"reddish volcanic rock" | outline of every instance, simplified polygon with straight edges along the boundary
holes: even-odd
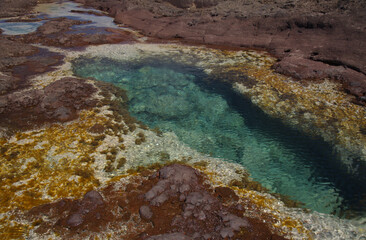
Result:
[[[24,14],[31,10],[37,4],[37,0],[19,0],[13,1],[7,0],[9,1],[3,0],[5,1],[0,1],[0,17],[3,18],[8,17],[19,16]]]
[[[64,56],[54,52],[51,52],[45,49],[38,49],[38,52],[32,55],[27,57],[25,61],[12,67],[11,69],[12,75],[16,78],[21,78],[26,84],[27,79],[31,76],[47,72],[54,70],[56,66],[60,65],[63,62]],[[27,84],[22,85],[27,87]]]
[[[225,195],[236,196],[232,198],[233,202],[229,203],[215,196],[212,189],[204,182],[205,176],[193,168],[177,164],[173,164],[162,168],[155,173],[143,174],[147,177],[135,176],[126,187],[117,182],[99,191],[88,192],[82,199],[73,201],[64,199],[54,203],[42,205],[34,208],[27,213],[25,217],[29,221],[38,223],[34,230],[36,234],[55,233],[62,238],[87,238],[102,234],[98,236],[111,236],[115,238],[126,239],[166,240],[171,239],[254,239],[285,239],[281,236],[272,233],[269,227],[260,220],[243,216],[246,207],[237,203],[238,198],[235,193],[222,187],[219,191]]]
[[[90,98],[91,96],[96,90],[93,86],[82,79],[70,78],[64,78],[50,84],[42,90],[27,90],[20,92],[16,92],[2,96],[0,96],[0,126],[10,128],[8,129],[31,128],[44,123],[58,121],[63,122],[75,119],[79,110],[91,107],[96,105],[96,101]]]
[[[41,26],[37,28],[37,33],[41,34],[42,35],[46,35],[53,34],[65,31],[70,30],[71,27],[75,25],[78,25],[90,23],[90,21],[84,21],[74,20],[66,18],[55,18],[57,19],[52,19],[48,21]]]
[[[85,4],[108,12],[115,17],[115,21],[141,31],[144,35],[164,39],[178,39],[182,41],[206,44],[234,46],[267,50],[280,59],[275,67],[276,71],[301,79],[319,79],[327,77],[344,82],[347,86],[346,91],[354,95],[359,99],[366,91],[363,83],[366,79],[366,14],[366,4],[359,1],[351,1],[347,2],[331,1],[319,3],[308,1],[259,1],[207,1],[216,6],[200,5],[209,8],[194,9],[193,5],[198,6],[200,1],[188,0],[171,0],[155,2],[141,1],[124,1],[118,2],[113,0],[100,2],[95,0],[84,0]],[[360,82],[355,84],[354,75]],[[354,89],[356,84],[360,89]],[[166,5],[169,1],[172,5]]]
[[[199,8],[210,7],[217,5],[218,1],[219,0],[165,0],[163,1],[168,2],[175,6],[179,8],[186,8],[195,7]]]
[[[90,10],[71,10],[70,12],[74,13],[78,13],[87,14],[98,16],[105,16],[108,14],[103,13]]]
[[[84,29],[81,33],[76,30],[72,29],[72,26],[90,23],[89,21],[82,21],[65,18],[56,18],[48,21],[38,28],[36,32],[18,36],[11,37],[11,39],[24,42],[25,43],[35,43],[49,46],[64,47],[68,48],[102,44],[113,43],[118,43],[128,41],[134,41],[134,37],[131,33],[121,29],[103,28],[95,28],[89,27]]]
[[[62,62],[63,58],[60,54],[54,53],[47,50],[38,48],[31,45],[22,43],[18,41],[11,40],[5,37],[0,37],[0,46],[2,50],[0,53],[0,95],[4,94],[27,87],[28,85],[27,79],[31,76],[37,74],[46,72],[51,70]]]
[[[357,101],[356,103],[364,105],[366,104],[366,80],[365,75],[361,73],[347,67],[343,66],[334,66],[318,61],[314,61],[300,57],[292,56],[284,58],[279,62],[274,65],[274,69],[278,72],[287,75],[291,76],[298,79],[313,79],[326,78],[335,79],[341,81],[345,90],[352,95],[356,96]]]
[[[4,37],[0,37],[0,44],[1,48],[0,55],[0,71],[4,71],[15,65],[17,65],[23,63],[28,59],[24,57],[32,55],[38,52],[38,48],[35,47],[27,44],[12,41]]]

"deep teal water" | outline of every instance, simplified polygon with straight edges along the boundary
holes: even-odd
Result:
[[[241,164],[247,168],[254,179],[273,192],[284,194],[304,203],[306,207],[320,212],[337,214],[339,216],[360,216],[366,209],[363,201],[366,195],[364,180],[359,174],[355,173],[351,175],[344,171],[337,156],[333,154],[332,147],[320,139],[309,137],[294,129],[283,124],[280,120],[271,118],[265,114],[248,100],[231,89],[230,85],[210,79],[201,70],[194,67],[180,65],[159,59],[152,59],[134,63],[130,62],[119,62],[106,59],[95,59],[81,58],[73,61],[73,68],[75,75],[83,77],[92,77],[98,80],[110,82],[128,91],[130,113],[151,128],[157,127],[163,131],[172,131],[184,142],[198,151]]]

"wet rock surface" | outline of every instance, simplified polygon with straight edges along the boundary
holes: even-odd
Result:
[[[75,119],[79,110],[95,106],[97,102],[91,98],[92,94],[96,92],[96,88],[82,79],[72,78],[64,78],[50,84],[43,89],[31,89],[0,96],[0,126],[15,129],[32,128],[48,122],[63,122]]]
[[[51,19],[38,28],[36,32],[19,36],[12,37],[11,39],[27,43],[32,43],[41,44],[47,46],[65,47],[66,48],[81,47],[90,45],[107,44],[129,41],[134,41],[133,35],[129,32],[120,29],[104,28],[97,28],[95,29],[91,27],[79,31],[74,27],[90,23],[89,21],[83,21],[70,19],[61,17],[62,18]]]
[[[53,2],[53,0],[5,0],[0,2],[0,18],[19,16],[20,16],[29,12],[39,3]]]
[[[0,96],[9,93],[28,87],[29,85],[28,78],[34,75],[47,72],[52,70],[63,61],[63,56],[59,54],[24,43],[16,41],[4,36],[0,36],[0,45],[2,50],[0,53]]]
[[[190,8],[195,7],[199,8],[210,7],[217,5],[218,1],[219,0],[165,0],[165,2],[168,2],[175,6],[179,8]]]
[[[307,79],[318,79],[326,77],[342,81],[347,87],[352,80],[354,74],[359,75],[357,82],[359,86],[357,92],[351,87],[346,90],[360,99],[366,95],[366,89],[363,84],[366,80],[366,44],[366,4],[361,1],[328,1],[320,3],[309,1],[197,1],[190,0],[174,1],[109,1],[79,0],[85,4],[101,10],[108,11],[115,21],[139,30],[145,35],[163,39],[177,39],[183,41],[217,45],[233,46],[264,49],[268,50],[280,59],[275,68],[278,72],[287,74],[296,78]]]
[[[285,239],[280,236],[271,232],[270,227],[258,219],[245,217],[245,206],[238,204],[237,200],[230,203],[218,197],[210,186],[204,181],[205,176],[193,168],[178,164],[166,166],[155,172],[148,172],[145,177],[135,177],[125,188],[117,182],[97,191],[93,190],[84,195],[83,199],[75,200],[63,199],[57,202],[36,207],[29,211],[25,217],[28,221],[36,222],[35,234],[43,234],[53,232],[64,238],[86,238],[112,230],[113,237],[120,237],[124,239],[148,239],[152,240],[185,239]],[[222,190],[221,195],[231,195],[235,192]]]

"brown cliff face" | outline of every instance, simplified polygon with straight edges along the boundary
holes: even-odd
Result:
[[[178,1],[110,1],[82,0],[85,4],[108,12],[115,18],[115,22],[124,24],[140,31],[145,35],[162,39],[178,39],[186,42],[213,45],[220,45],[259,49],[265,49],[280,59],[274,67],[276,71],[300,79],[320,79],[325,77],[337,80],[342,82],[346,91],[355,96],[360,104],[365,104],[366,90],[366,3],[362,1],[329,1],[319,3],[315,1],[243,1],[207,1],[207,5],[197,5],[194,0]]]

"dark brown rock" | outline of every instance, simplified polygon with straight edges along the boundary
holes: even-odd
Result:
[[[364,93],[365,89],[358,90],[351,86],[358,86],[363,88],[366,77],[366,3],[359,1],[340,2],[335,0],[319,2],[297,0],[290,2],[284,0],[276,1],[212,1],[207,1],[209,7],[195,11],[194,7],[205,6],[204,1],[184,0],[168,0],[174,6],[168,6],[165,2],[143,1],[129,1],[129,8],[124,0],[119,6],[116,1],[100,2],[93,0],[86,0],[85,4],[98,8],[100,6],[114,17],[116,22],[124,24],[141,31],[144,35],[164,39],[178,39],[185,42],[218,45],[233,46],[268,50],[280,60],[275,66],[276,71],[301,79],[320,79],[326,77],[346,83],[346,91],[360,99],[360,93]],[[353,75],[361,82],[356,84]],[[216,6],[210,8],[211,3]]]
[[[86,203],[89,203],[93,205],[103,205],[104,203],[103,199],[99,192],[93,190],[85,194],[82,201]]]
[[[0,95],[2,95],[10,91],[15,89],[17,85],[16,83],[19,82],[19,79],[16,79],[12,77],[9,73],[0,73]]]
[[[170,233],[168,234],[163,234],[150,237],[145,240],[191,240],[191,238],[187,236],[182,233]]]
[[[149,220],[152,218],[153,214],[149,206],[143,205],[145,206],[141,206],[139,210],[140,216],[142,219]]]
[[[67,225],[71,227],[76,227],[82,224],[83,222],[83,217],[80,213],[76,213],[74,214],[73,214],[69,217],[67,221]]]
[[[217,5],[218,1],[219,0],[163,0],[170,3],[175,6],[179,8],[186,8],[195,7],[200,8],[211,7]]]
[[[52,203],[39,206],[29,211],[24,218],[39,223],[34,229],[34,233],[42,234],[55,232],[65,239],[82,238],[90,238],[96,232],[102,234],[107,231],[113,230],[113,238],[124,239],[167,239],[254,239],[285,239],[279,235],[272,233],[271,228],[260,219],[249,218],[242,216],[246,208],[255,209],[255,205],[247,206],[238,204],[236,200],[231,204],[223,205],[207,184],[203,184],[205,176],[196,170],[187,166],[174,164],[162,168],[156,172],[151,172],[145,177],[134,177],[123,191],[119,182],[110,185],[99,191],[92,191],[86,194],[82,199],[72,201],[65,199]],[[163,194],[167,200],[155,203]],[[269,224],[270,218],[263,216]],[[127,233],[125,227],[121,232],[121,226],[127,226]]]
[[[71,10],[71,12],[76,13],[88,14],[98,16],[106,16],[106,14],[101,12],[91,11],[93,10]]]
[[[1,1],[0,2],[0,18],[13,17],[18,16],[22,16],[29,13],[33,11],[33,9],[37,4],[42,3],[54,2],[58,0],[3,0]]]
[[[19,129],[36,127],[44,123],[57,121],[62,122],[69,121],[75,119],[79,110],[89,108],[96,105],[96,101],[90,98],[96,90],[93,86],[82,79],[72,78],[63,78],[47,86],[42,90],[28,90],[21,92],[16,92],[2,96],[0,96],[0,125],[12,129]]]
[[[238,201],[239,198],[233,190],[227,187],[216,187],[215,190],[215,192],[219,199],[220,199],[224,202]]]
[[[32,10],[33,7],[36,6],[37,2],[36,0],[14,0],[16,1],[10,0],[5,0],[0,2],[0,18],[10,17],[23,15],[24,14]]]
[[[103,133],[105,131],[105,127],[103,125],[99,124],[96,124],[92,126],[88,131],[92,133],[99,134]]]
[[[168,2],[175,6],[179,8],[188,8],[193,6],[195,1],[193,0],[166,0],[166,2]]]
[[[345,90],[352,95],[356,96],[357,103],[364,105],[365,101],[364,96],[366,96],[366,78],[364,74],[344,66],[334,66],[318,61],[314,61],[301,57],[291,56],[284,58],[279,62],[274,65],[274,69],[278,72],[287,75],[291,76],[298,79],[317,79],[328,78],[337,80],[341,81]]]
[[[85,27],[85,33],[81,33],[74,29],[72,29],[72,26],[90,23],[87,21],[81,21],[61,17],[49,20],[39,27],[36,32],[18,36],[8,37],[14,40],[26,43],[34,43],[49,46],[65,47],[66,48],[81,47],[91,45],[118,43],[126,41],[134,41],[133,35],[129,32],[122,29],[104,28],[102,32],[96,31],[91,27]]]
[[[36,47],[3,37],[0,37],[0,46],[2,50],[0,53],[0,96],[29,86],[28,78],[33,75],[46,72],[51,70],[62,62],[63,58],[60,54],[50,52],[50,51]]]

